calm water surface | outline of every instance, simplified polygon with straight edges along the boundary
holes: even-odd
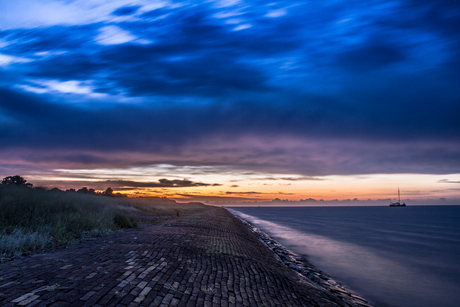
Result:
[[[409,206],[402,208],[380,207],[239,207],[228,208],[233,212],[237,213],[290,249],[300,255],[304,255],[316,266],[371,301],[376,306],[412,307],[437,306],[453,307],[460,305],[460,206]]]

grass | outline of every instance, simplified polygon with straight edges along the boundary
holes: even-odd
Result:
[[[144,224],[151,223],[203,209],[205,206],[201,204],[178,204],[173,201],[125,198],[115,198],[71,192],[51,191],[22,187],[0,185],[0,257],[5,259],[51,247],[75,243],[79,239],[104,235],[118,230],[122,228],[132,228]]]

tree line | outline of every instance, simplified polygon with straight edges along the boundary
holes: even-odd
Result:
[[[113,197],[128,197],[120,193],[114,193],[114,190],[109,186],[105,191],[99,192],[94,189],[85,187],[76,190],[72,188],[64,191],[60,189],[55,187],[49,190],[55,192],[79,193],[84,194],[97,195]],[[10,176],[3,178],[1,182],[2,186],[16,186],[29,188],[33,188],[33,184],[28,182],[22,177],[18,175]],[[44,189],[39,187],[34,188],[37,189]]]

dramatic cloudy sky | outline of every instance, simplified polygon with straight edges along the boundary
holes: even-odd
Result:
[[[47,1],[16,0],[0,2],[0,176],[21,175],[36,185],[65,188],[86,186],[101,189],[111,186],[114,190],[141,195],[161,195],[184,200],[247,200],[324,198],[329,199],[393,197],[398,186],[411,198],[460,198],[460,2],[447,0],[291,1],[261,1],[227,0],[218,1],[54,0]]]

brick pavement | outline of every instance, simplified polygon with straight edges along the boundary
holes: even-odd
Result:
[[[346,306],[334,296],[300,279],[298,275],[276,260],[272,252],[242,223],[223,208],[207,207],[201,211],[152,225],[86,241],[79,244],[17,259],[0,265],[0,306],[202,306]]]

